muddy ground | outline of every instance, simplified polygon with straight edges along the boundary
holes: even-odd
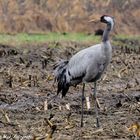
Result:
[[[97,129],[95,125],[95,115],[93,103],[91,98],[93,86],[91,83],[86,86],[86,96],[90,97],[91,108],[87,111],[86,102],[84,108],[84,127],[80,128],[81,102],[81,85],[77,86],[76,88],[72,87],[66,97],[62,99],[59,97],[52,101],[51,100],[56,93],[56,85],[53,80],[53,66],[60,58],[67,59],[76,52],[81,49],[88,46],[89,44],[70,42],[60,42],[48,43],[40,45],[29,45],[17,47],[8,46],[4,45],[0,45],[0,119],[0,139],[12,140],[15,139],[25,140],[50,139],[49,136],[52,132],[52,139],[57,140],[69,140],[106,139],[106,140],[113,139],[135,139],[135,134],[127,129],[132,124],[136,122],[140,122],[140,49],[134,46],[140,46],[140,42],[136,40],[119,40],[120,45],[113,47],[113,57],[110,65],[107,71],[97,85],[97,95],[101,106],[99,112],[101,128]],[[66,109],[66,104],[70,104],[70,110]],[[48,119],[53,124],[52,128],[48,123]],[[48,102],[48,107],[46,106],[46,102]],[[130,45],[133,48],[129,48]]]

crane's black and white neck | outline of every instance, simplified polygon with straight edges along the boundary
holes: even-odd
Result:
[[[103,34],[102,41],[105,42],[109,40],[109,34],[112,29],[113,29],[114,25],[114,19],[112,17],[105,15],[103,15],[100,19],[100,21],[107,24],[106,29],[105,29]]]

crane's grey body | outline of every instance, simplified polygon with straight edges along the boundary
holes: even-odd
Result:
[[[113,18],[105,15],[101,17],[100,21],[107,24],[107,26],[105,30],[104,31],[102,40],[101,44],[98,44],[87,48],[80,51],[73,56],[72,57],[69,61],[64,61],[59,63],[55,68],[55,79],[56,77],[58,84],[58,88],[57,93],[58,95],[60,91],[62,93],[62,97],[64,97],[68,91],[70,86],[75,86],[80,83],[82,82],[83,83],[82,96],[82,101],[81,126],[83,126],[83,109],[84,93],[85,83],[92,82],[94,82],[94,94],[93,94],[95,101],[95,108],[97,125],[99,128],[98,112],[96,98],[96,82],[101,76],[104,71],[107,67],[111,59],[112,55],[112,48],[109,39],[109,34],[110,32],[113,28],[114,22]]]
[[[99,79],[102,74],[106,68],[109,63],[111,59],[112,53],[112,49],[111,45],[109,41],[105,42],[103,42],[100,44],[95,45],[80,51],[71,58],[67,66],[66,74],[67,82],[71,84],[69,85],[76,85],[80,83],[81,82],[93,82]]]

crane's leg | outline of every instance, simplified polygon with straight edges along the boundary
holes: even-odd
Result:
[[[83,127],[83,110],[85,97],[84,96],[85,83],[83,83],[82,93],[81,102],[82,107],[81,108],[81,127]]]
[[[98,107],[97,104],[98,106],[97,102],[96,97],[96,82],[94,82],[94,92],[93,97],[95,106],[96,120],[96,126],[99,128],[100,127],[99,122]]]

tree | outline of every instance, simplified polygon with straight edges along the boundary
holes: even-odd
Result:
[[[18,7],[19,13],[19,15],[24,15],[25,13],[25,8],[26,8],[25,4],[25,0],[17,0]]]
[[[2,15],[4,20],[7,20],[8,16],[8,10],[9,0],[0,0],[0,4],[2,11]]]

